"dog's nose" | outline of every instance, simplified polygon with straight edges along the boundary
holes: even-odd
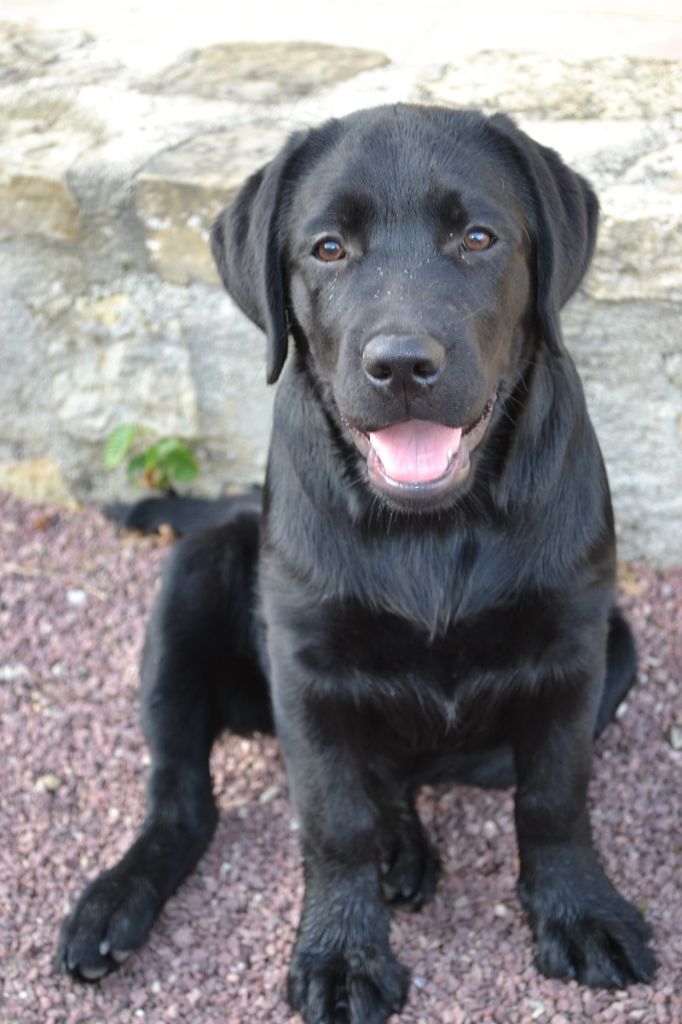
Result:
[[[397,389],[414,392],[434,383],[442,372],[445,362],[445,349],[443,345],[429,336],[418,337],[395,335],[377,335],[370,339],[365,346],[362,353],[362,363],[365,374],[373,385],[392,390]]]

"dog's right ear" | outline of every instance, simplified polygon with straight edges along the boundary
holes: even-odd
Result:
[[[280,375],[287,355],[288,333],[286,306],[286,292],[282,256],[282,213],[285,202],[285,193],[294,160],[308,133],[301,132],[293,135],[278,156],[250,177],[241,188],[231,205],[219,215],[211,230],[211,247],[214,259],[225,287],[245,314],[265,332],[268,340],[267,357],[267,383],[274,383]]]

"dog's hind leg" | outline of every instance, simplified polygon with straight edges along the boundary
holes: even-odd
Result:
[[[140,947],[167,898],[192,870],[211,839],[217,816],[209,770],[209,753],[214,739],[225,726],[239,732],[272,729],[268,688],[258,658],[255,620],[253,612],[258,542],[258,516],[237,516],[229,526],[190,536],[176,547],[166,569],[164,583],[148,628],[142,663],[142,717],[152,760],[148,792],[148,814],[139,835],[120,862],[90,883],[62,927],[58,956],[59,965],[79,980],[95,980],[117,967],[131,951]]]

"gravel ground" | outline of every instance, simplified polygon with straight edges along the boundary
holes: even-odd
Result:
[[[205,858],[162,915],[144,951],[99,986],[77,986],[53,971],[52,959],[59,923],[85,882],[127,849],[143,813],[143,784],[148,762],[136,718],[136,666],[145,621],[166,552],[163,541],[121,536],[92,509],[74,513],[28,504],[0,495],[0,704],[2,711],[0,771],[0,910],[0,1024],[129,1024],[137,1020],[158,1024],[293,1024],[282,999],[285,970],[300,904],[302,885],[296,834],[277,745],[271,738],[224,738],[216,747],[212,765],[221,808],[220,827]],[[463,789],[424,793],[420,808],[443,856],[444,874],[435,901],[418,916],[395,914],[394,948],[412,971],[413,985],[403,1024],[563,1024],[580,1021],[677,1024],[682,1021],[682,926],[680,793],[682,712],[679,699],[682,656],[682,568],[658,574],[639,564],[622,568],[623,595],[641,647],[640,684],[620,717],[599,742],[591,794],[596,839],[612,878],[645,911],[654,928],[661,967],[654,985],[611,994],[545,980],[533,969],[529,934],[515,895],[516,858],[510,794]]]

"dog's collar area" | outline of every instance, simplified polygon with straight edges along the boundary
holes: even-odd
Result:
[[[471,470],[470,457],[485,435],[497,398],[495,393],[488,401],[478,417],[465,426],[453,427],[421,420],[406,420],[375,431],[366,432],[344,420],[357,449],[366,460],[370,483],[387,497],[412,507],[437,503],[464,482]]]

